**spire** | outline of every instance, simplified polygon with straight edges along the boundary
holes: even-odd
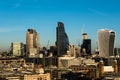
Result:
[[[82,29],[82,35],[85,31],[84,30],[85,24],[83,24]]]
[[[87,39],[87,33],[85,33],[84,28],[85,25],[83,23],[82,32],[82,37],[83,41],[85,39]]]

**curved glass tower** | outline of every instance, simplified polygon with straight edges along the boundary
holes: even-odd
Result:
[[[57,39],[56,43],[58,51],[58,56],[62,56],[62,55],[66,54],[69,47],[69,42],[68,37],[66,33],[64,28],[64,24],[62,22],[58,22],[58,25],[56,29],[57,33],[56,31],[57,35],[56,34]]]
[[[111,30],[106,30],[102,29],[98,31],[98,44],[99,50],[99,54],[101,57],[105,57],[114,56],[114,50],[115,36],[115,32]]]

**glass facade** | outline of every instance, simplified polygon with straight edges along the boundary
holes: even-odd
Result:
[[[69,49],[69,40],[64,28],[64,24],[62,22],[58,22],[58,25],[56,29],[57,33],[56,37],[57,37],[56,45],[57,45],[58,52],[58,56],[63,56],[61,55],[67,54],[67,50]]]

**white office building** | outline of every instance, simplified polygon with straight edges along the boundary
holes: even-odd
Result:
[[[13,55],[16,56],[22,56],[24,53],[24,44],[19,42],[13,42],[11,45]]]
[[[98,31],[98,41],[99,55],[101,57],[105,57],[114,56],[114,50],[115,36],[115,32],[111,30],[108,30],[102,29]]]

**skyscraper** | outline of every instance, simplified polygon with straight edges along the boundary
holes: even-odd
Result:
[[[115,36],[115,32],[111,30],[106,30],[102,29],[98,31],[98,41],[99,55],[102,57],[107,57],[115,55],[114,54],[114,50]]]
[[[87,37],[87,33],[83,33],[82,36],[83,41],[81,47],[81,53],[82,51],[83,55],[87,55],[85,54],[90,55],[91,53],[91,39],[88,39]]]
[[[84,50],[85,48],[85,54],[90,55],[91,53],[91,39],[83,39],[83,44],[82,42],[81,49]],[[83,52],[83,51],[82,50],[82,52]]]
[[[61,55],[67,54],[67,50],[69,49],[69,42],[68,37],[66,33],[64,28],[64,24],[62,22],[58,22],[58,24],[56,29],[57,33],[56,31],[57,34],[56,36],[57,40],[56,42],[57,48],[58,56],[63,56]]]
[[[38,34],[35,30],[31,29],[28,29],[27,33],[26,34],[26,53],[31,53],[29,52],[30,50],[31,49],[36,48],[37,50],[40,46],[39,35]]]

